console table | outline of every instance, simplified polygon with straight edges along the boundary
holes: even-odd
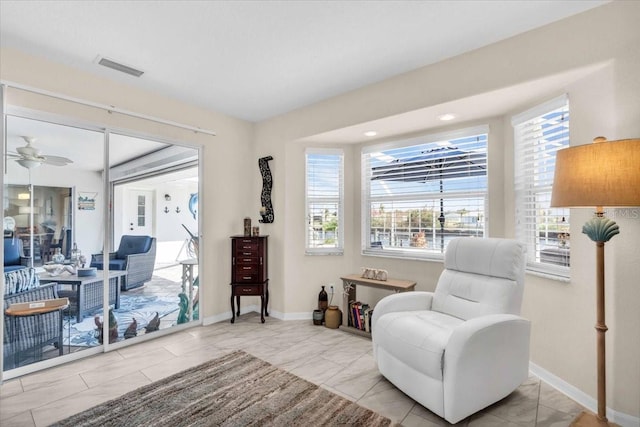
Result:
[[[261,302],[260,312],[261,316],[261,322],[265,323],[265,316],[268,316],[267,306],[269,297],[268,284],[269,280],[268,275],[268,236],[232,236],[232,251],[231,288],[231,306],[232,316],[231,323],[235,323],[235,317],[240,315],[240,296],[260,296]],[[234,304],[234,298],[237,305],[237,313]]]
[[[365,336],[370,337],[370,333],[348,326],[349,301],[356,301],[356,286],[364,286],[394,291],[394,293],[411,291],[415,291],[416,282],[407,280],[391,279],[384,281],[370,279],[364,278],[357,274],[342,276],[344,294],[343,303],[342,327],[346,331]]]

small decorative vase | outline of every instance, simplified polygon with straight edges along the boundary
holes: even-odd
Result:
[[[55,252],[52,256],[52,261],[57,264],[61,264],[64,263],[65,259],[65,256],[61,253],[60,248],[55,248]]]
[[[342,314],[338,306],[330,305],[325,312],[325,327],[334,329],[339,328],[340,324],[341,324]]]
[[[317,309],[313,311],[313,324],[316,325],[322,325],[322,321],[324,316],[324,314],[323,310],[319,309]]]
[[[326,291],[325,290],[325,286],[321,286],[321,290],[319,294],[318,303],[318,309],[322,310],[323,312],[327,309],[328,305],[328,295]]]

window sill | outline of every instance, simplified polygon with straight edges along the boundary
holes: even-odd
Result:
[[[333,251],[305,251],[305,255],[308,256],[342,256],[345,252],[341,250],[335,250]]]
[[[527,274],[559,282],[564,283],[570,283],[570,277],[565,275],[561,275],[557,273],[538,270],[527,268],[525,272]]]
[[[405,251],[397,251],[385,249],[373,249],[371,250],[364,250],[360,253],[364,256],[369,256],[385,258],[390,258],[403,260],[418,261],[438,262],[442,263],[444,260],[444,255],[435,253],[431,254],[426,254],[422,255],[404,252]]]

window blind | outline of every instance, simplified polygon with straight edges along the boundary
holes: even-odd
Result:
[[[481,127],[446,135],[434,135],[367,148],[362,152],[363,184],[363,252],[381,255],[424,258],[443,253],[447,244],[452,238],[460,236],[484,237],[487,201],[487,127]]]
[[[568,276],[570,262],[569,239],[569,209],[550,208],[550,202],[554,175],[556,151],[569,146],[569,127],[570,117],[568,100],[565,95],[514,117],[512,121],[514,128],[516,232],[516,238],[527,245],[527,265],[529,269],[562,276]]]
[[[342,150],[314,149],[308,149],[305,154],[306,158],[306,254],[343,254],[343,185],[344,155]]]

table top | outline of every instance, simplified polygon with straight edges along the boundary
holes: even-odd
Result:
[[[350,275],[343,276],[340,278],[344,281],[350,281],[374,287],[385,288],[398,289],[402,289],[406,290],[411,289],[416,286],[416,282],[414,281],[395,279],[389,279],[385,281],[364,278],[357,274],[352,274]]]
[[[41,283],[46,283],[55,282],[65,284],[77,284],[92,283],[103,280],[105,276],[103,270],[97,270],[95,276],[84,276],[80,277],[75,274],[62,273],[62,274],[56,276],[52,276],[48,273],[44,272],[38,274]],[[121,277],[127,274],[125,270],[109,270],[109,278]]]
[[[180,264],[185,265],[198,265],[198,260],[197,258],[194,258],[190,259],[182,260],[181,259]]]
[[[68,298],[61,298],[54,300],[48,300],[34,301],[26,303],[18,303],[10,305],[5,311],[5,314],[9,316],[29,316],[39,314],[47,313],[68,308],[69,304]]]

